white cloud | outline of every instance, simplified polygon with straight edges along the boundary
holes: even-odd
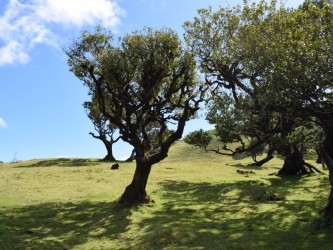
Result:
[[[119,24],[119,14],[123,12],[116,3],[109,0],[35,0],[36,4],[36,14],[43,20],[49,22],[59,23],[67,25],[71,25],[80,26],[86,24],[93,25],[97,20],[101,22],[103,26],[108,27],[113,27]]]
[[[87,25],[93,25],[100,24],[105,27],[110,29],[114,28],[120,23],[120,19],[124,12],[117,4],[114,0],[9,0],[4,12],[0,17],[0,65],[15,63],[26,63],[29,59],[29,51],[37,44],[42,43],[57,47],[60,39],[55,31],[62,27],[71,28],[81,28]]]
[[[7,126],[7,124],[4,119],[0,117],[0,128],[6,128]]]
[[[23,51],[25,50],[24,49],[21,44],[14,40],[13,41],[9,41],[6,45],[0,48],[0,65],[5,64],[10,64],[16,62],[22,63],[26,63],[27,62],[29,57],[27,53]]]

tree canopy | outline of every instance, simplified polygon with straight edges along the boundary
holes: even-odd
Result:
[[[209,144],[212,140],[213,138],[208,131],[203,131],[205,130],[201,129],[200,130],[189,133],[184,139],[185,142],[192,145],[202,148],[207,151],[207,148]]]
[[[261,0],[259,3],[246,4],[233,8],[221,8],[215,12],[211,8],[198,10],[199,16],[192,22],[185,23],[186,35],[186,40],[196,54],[202,72],[212,88],[212,92],[215,97],[213,108],[222,108],[219,112],[222,117],[208,116],[210,120],[216,122],[218,132],[220,127],[232,129],[223,133],[225,140],[240,140],[245,135],[255,138],[258,143],[266,141],[280,153],[286,156],[285,164],[282,173],[291,173],[292,168],[299,166],[297,172],[306,172],[303,165],[307,166],[303,160],[299,142],[309,141],[311,137],[302,128],[314,123],[320,126],[326,136],[324,145],[333,145],[332,92],[333,71],[332,48],[332,36],[333,8],[329,1],[308,1],[298,8],[294,9],[277,6],[277,1],[266,2]],[[332,160],[333,154],[327,151]],[[218,125],[229,123],[229,126]],[[226,107],[227,102],[232,103]],[[333,168],[331,164],[331,173]]]

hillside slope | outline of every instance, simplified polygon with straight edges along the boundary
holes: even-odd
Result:
[[[245,159],[238,161],[228,157],[205,152],[178,141],[171,149],[168,158],[153,167],[146,191],[155,199],[155,205],[130,208],[119,206],[117,200],[131,180],[134,170],[135,163],[120,162],[120,170],[110,170],[111,163],[104,163],[94,159],[43,159],[0,165],[0,249],[331,249],[333,232],[332,227],[322,228],[318,219],[319,212],[325,205],[328,195],[328,175],[322,175],[282,178],[270,174],[278,171],[283,162],[277,158],[260,168],[247,166],[251,159]]]

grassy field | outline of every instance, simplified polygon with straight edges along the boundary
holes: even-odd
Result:
[[[282,159],[275,159],[261,168],[245,166],[251,159],[236,160],[211,153],[206,153],[179,141],[172,149],[167,159],[153,167],[147,190],[156,202],[153,206],[144,205],[132,208],[123,207],[117,204],[117,200],[131,180],[134,169],[134,163],[120,163],[120,170],[110,170],[111,163],[104,163],[91,159],[52,159],[27,161],[0,165],[0,249],[185,249],[333,249],[333,227],[321,227],[318,218],[327,201],[329,186],[327,174],[283,178],[273,175],[282,165]]]

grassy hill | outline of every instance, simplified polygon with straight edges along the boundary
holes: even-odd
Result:
[[[282,178],[270,174],[276,172],[282,165],[282,159],[275,159],[261,168],[245,166],[251,159],[235,160],[227,157],[205,152],[187,145],[183,142],[178,142],[172,148],[168,158],[153,167],[147,190],[156,202],[153,206],[141,206],[130,208],[119,206],[117,200],[131,180],[134,170],[135,163],[120,163],[120,170],[110,170],[111,163],[104,163],[94,159],[44,159],[4,164],[0,164],[0,249],[333,249],[333,227],[321,228],[318,219],[319,213],[325,206],[329,190],[328,175],[316,175]]]

